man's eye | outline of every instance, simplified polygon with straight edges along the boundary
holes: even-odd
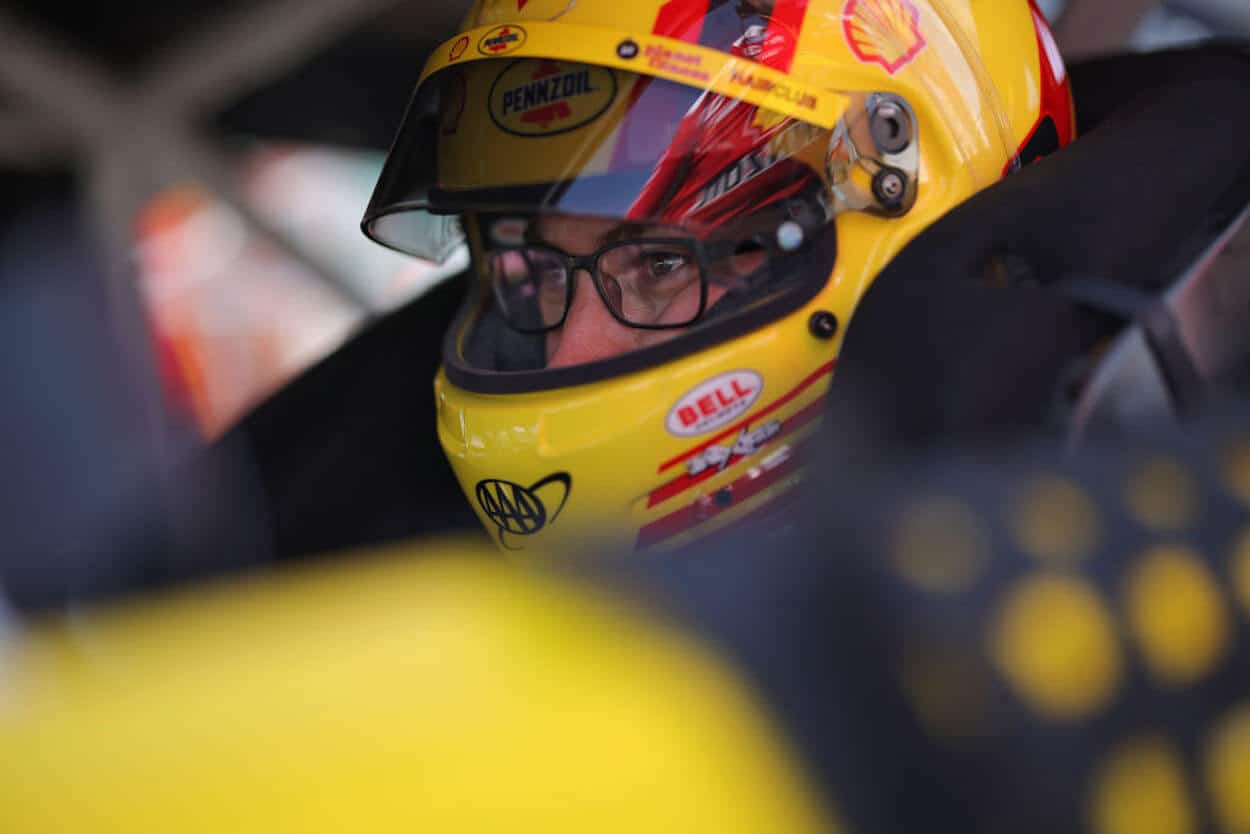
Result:
[[[678,253],[648,253],[647,261],[650,272],[653,277],[666,277],[681,270],[690,265],[690,259],[685,255]]]

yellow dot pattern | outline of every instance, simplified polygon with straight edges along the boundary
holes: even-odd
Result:
[[[1161,547],[1146,553],[1129,575],[1125,596],[1129,626],[1147,667],[1158,682],[1173,687],[1192,685],[1211,673],[1224,658],[1231,646],[1232,622],[1215,577],[1196,553],[1180,547]]]
[[[1250,704],[1240,708],[1216,727],[1207,746],[1204,764],[1206,782],[1220,830],[1228,834],[1250,834]]]
[[[1039,577],[1025,581],[1008,596],[991,631],[990,654],[1015,694],[1048,719],[1072,721],[1090,718],[1113,700],[1122,675],[1123,662],[1112,616],[1093,588],[1078,580],[1062,577]]]
[[[1116,751],[1098,772],[1094,780],[1090,811],[1092,830],[1097,834],[1192,834],[1197,828],[1196,813],[1187,788],[1183,763],[1171,745],[1160,739],[1134,741]]]
[[[1174,458],[1160,457],[1149,461],[1131,475],[1125,491],[1125,504],[1130,514],[1150,530],[1168,533],[1180,532],[1193,525],[1197,520],[1200,510],[1199,489],[1193,477]]]
[[[1240,440],[1228,448],[1225,454],[1223,465],[1225,481],[1231,493],[1245,504],[1250,507],[1250,440]]]
[[[967,504],[956,499],[937,498],[915,502],[905,508],[896,526],[892,550],[894,568],[905,581],[921,590],[938,594],[953,594],[969,591],[974,587],[987,565],[988,543],[977,516]]]
[[[1098,511],[1094,502],[1084,490],[1067,480],[1056,476],[1047,476],[1037,480],[1028,487],[1015,506],[1011,521],[1011,527],[1020,547],[1027,553],[1046,562],[1070,565],[1092,555],[1097,550],[1101,537],[1101,528]]]

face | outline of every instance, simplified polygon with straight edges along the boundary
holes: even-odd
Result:
[[[589,274],[578,272],[572,302],[564,325],[547,335],[548,368],[567,367],[608,359],[670,340],[681,334],[683,330],[643,330],[623,324],[614,317],[595,288]],[[535,223],[534,236],[546,244],[575,256],[591,255],[605,245],[623,238],[688,237],[688,233],[665,226],[625,227],[617,220],[558,216],[541,218]],[[699,282],[690,283],[666,300],[663,309],[655,320],[657,324],[688,321],[698,311],[701,291]],[[708,291],[707,309],[721,300],[729,290],[723,285],[711,281]],[[734,272],[746,275],[763,264],[760,259],[740,258],[734,265]],[[665,267],[671,269],[675,264],[666,263]]]

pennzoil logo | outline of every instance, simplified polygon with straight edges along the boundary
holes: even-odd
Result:
[[[927,42],[920,30],[920,12],[910,0],[848,0],[843,12],[843,28],[849,46],[857,58],[864,63],[877,63],[893,75],[913,61],[927,47]]]
[[[544,59],[521,59],[508,66],[495,81],[490,93],[489,108],[492,119],[499,128],[510,134],[525,137],[549,136],[574,130],[591,123],[603,115],[615,101],[618,89],[615,75],[610,70],[582,64],[573,64]]]
[[[524,28],[514,25],[498,26],[485,34],[479,42],[478,49],[484,55],[495,57],[510,54],[523,46],[527,39],[527,34]]]
[[[497,529],[500,545],[509,550],[521,549],[509,543],[509,537],[529,537],[539,533],[556,522],[566,506],[571,495],[572,479],[568,473],[556,473],[529,487],[507,481],[494,479],[482,481],[476,487],[476,499],[484,514]]]

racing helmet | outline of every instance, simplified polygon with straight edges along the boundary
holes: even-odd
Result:
[[[435,388],[439,439],[471,504],[501,548],[518,554],[547,555],[586,547],[669,550],[781,513],[803,476],[804,449],[819,426],[847,323],[873,278],[916,235],[968,197],[1075,138],[1075,116],[1066,72],[1046,22],[1031,0],[477,0],[459,33],[430,56],[363,222],[364,233],[385,246],[439,263],[468,246],[473,262],[465,304],[449,328]]]

